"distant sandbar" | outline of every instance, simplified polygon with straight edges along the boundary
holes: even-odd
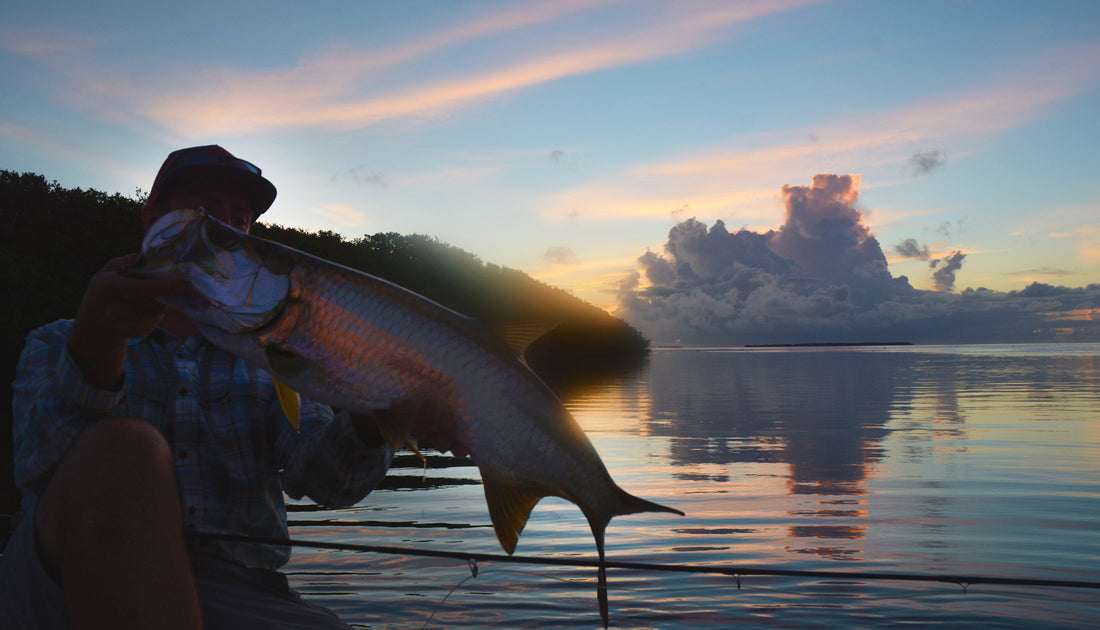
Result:
[[[893,341],[891,342],[817,342],[797,343],[775,344],[747,344],[743,347],[750,348],[789,347],[840,347],[863,346],[910,346],[914,343],[905,341]]]

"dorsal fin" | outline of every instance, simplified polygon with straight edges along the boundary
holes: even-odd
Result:
[[[527,322],[515,322],[502,325],[496,328],[498,333],[510,348],[522,357],[531,343],[548,333],[559,325],[559,321],[529,321]]]

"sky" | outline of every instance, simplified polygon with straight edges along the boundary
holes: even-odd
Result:
[[[0,169],[38,173],[63,185],[130,194],[148,190],[163,158],[175,148],[215,143],[261,166],[280,192],[263,221],[354,237],[381,232],[425,234],[563,289],[624,318],[658,343],[722,344],[886,340],[932,342],[1100,339],[1100,2],[778,0],[737,2],[586,0],[527,1],[78,3],[47,1],[6,6],[0,42]]]

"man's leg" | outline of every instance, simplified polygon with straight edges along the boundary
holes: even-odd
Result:
[[[105,420],[86,428],[63,458],[38,502],[36,515],[41,558],[60,586],[71,629],[108,628],[201,629],[201,613],[185,544],[172,455],[167,443],[155,428],[140,420]]]

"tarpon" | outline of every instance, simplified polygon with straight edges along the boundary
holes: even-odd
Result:
[[[143,240],[141,260],[124,272],[135,277],[184,278],[190,288],[163,301],[188,316],[210,342],[270,372],[281,383],[308,398],[363,415],[399,403],[439,410],[455,440],[455,451],[467,451],[480,471],[493,528],[503,549],[511,554],[535,504],[545,496],[561,497],[578,505],[590,525],[602,564],[606,526],[614,516],[649,511],[683,513],[629,494],[614,482],[596,451],[568,410],[522,360],[522,350],[537,334],[537,329],[513,328],[501,338],[474,320],[387,281],[237,230],[198,209],[168,212],[151,226]],[[379,427],[395,447],[412,438],[409,426]],[[602,621],[607,625],[606,581],[601,567],[598,588]]]

